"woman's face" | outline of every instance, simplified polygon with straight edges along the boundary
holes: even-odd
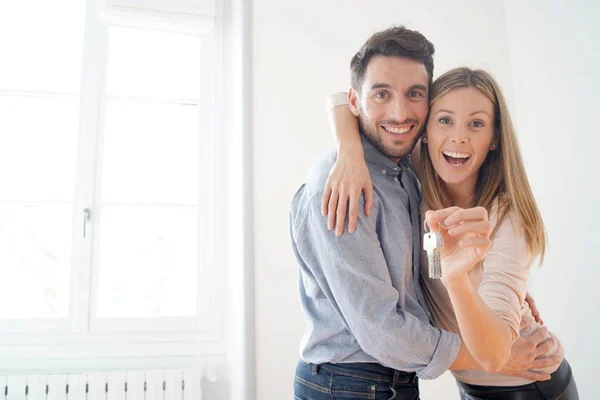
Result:
[[[429,152],[434,168],[442,180],[448,185],[454,186],[459,185],[473,191],[477,180],[478,171],[486,158],[490,148],[495,146],[494,131],[494,107],[492,102],[476,88],[462,88],[452,90],[437,100],[431,107],[425,135]]]

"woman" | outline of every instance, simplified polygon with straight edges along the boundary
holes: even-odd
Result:
[[[551,380],[540,382],[494,373],[507,361],[512,343],[518,338],[520,327],[522,335],[528,335],[540,326],[534,319],[525,299],[530,268],[537,256],[542,262],[545,251],[545,232],[543,223],[528,182],[508,111],[502,93],[493,78],[484,71],[459,68],[447,72],[434,82],[431,89],[429,118],[422,139],[413,152],[412,163],[422,183],[423,201],[421,207],[421,216],[433,231],[441,231],[444,241],[442,256],[442,279],[429,279],[427,255],[422,253],[422,275],[425,291],[437,327],[458,333],[471,353],[488,371],[453,371],[463,399],[578,399],[577,388],[568,362],[564,359],[556,371],[542,371],[551,374]],[[350,200],[348,231],[352,232],[355,228],[360,188],[370,188],[369,172],[363,158],[356,119],[346,107],[334,107],[331,116],[332,126],[341,149],[338,160],[332,171],[323,200],[323,214],[329,214],[329,229],[336,228],[336,234],[342,234],[349,194],[340,188],[359,188]],[[465,227],[454,223],[461,210],[479,206],[486,223],[469,227],[469,231],[481,230],[480,249],[457,242]],[[365,210],[368,216],[371,194],[365,190]],[[492,245],[482,245],[489,236]],[[483,248],[488,254],[477,254]]]

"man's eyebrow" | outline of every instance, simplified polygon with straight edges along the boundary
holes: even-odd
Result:
[[[386,83],[374,83],[371,87],[370,89],[372,90],[384,88],[387,89],[391,89],[391,85],[390,85]],[[428,89],[429,88],[425,85],[421,84],[414,84],[408,89],[411,90],[421,90],[427,93]]]
[[[416,89],[421,90],[425,92],[428,92],[428,87],[426,85],[420,84],[414,84],[416,85],[412,85],[409,89],[411,90],[415,90]]]
[[[371,90],[380,89],[382,88],[391,89],[391,86],[389,84],[383,83],[375,83],[371,86]]]

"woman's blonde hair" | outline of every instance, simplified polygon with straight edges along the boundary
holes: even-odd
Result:
[[[433,82],[430,97],[430,106],[450,91],[460,88],[476,88],[494,104],[494,138],[497,146],[495,151],[490,151],[479,172],[472,206],[481,206],[490,211],[494,200],[499,199],[497,228],[509,212],[513,212],[526,238],[531,258],[540,257],[540,265],[543,261],[546,247],[546,235],[543,221],[532,192],[524,167],[519,147],[505,100],[497,83],[491,75],[482,70],[473,70],[466,68],[456,68],[445,73]],[[418,175],[422,183],[424,200],[432,210],[444,208],[445,193],[442,189],[440,179],[434,168],[426,145],[421,145]]]

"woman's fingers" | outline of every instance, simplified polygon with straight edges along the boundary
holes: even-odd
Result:
[[[327,218],[328,216],[327,226],[328,230],[333,230],[335,226],[336,213],[338,204],[339,194],[338,190],[333,187],[329,200],[328,205]]]
[[[440,223],[436,221],[437,220],[431,216],[434,214],[434,211],[429,210],[426,212],[425,219],[427,224],[432,232],[439,232],[441,228]]]
[[[426,212],[426,220],[428,224],[432,231],[439,231],[443,222],[451,215],[462,209],[458,207],[451,207],[445,209],[434,211],[430,210]]]
[[[330,172],[322,198],[321,207],[321,212],[323,216],[327,216],[327,229],[334,230],[337,237],[343,235],[346,219],[348,217],[348,231],[351,233],[356,230],[357,225],[361,194],[364,193],[365,199],[364,209],[365,215],[370,216],[373,205],[373,187],[368,169],[363,159],[361,163],[358,159],[350,163],[345,163],[339,160],[335,163]]]
[[[348,203],[349,195],[347,191],[342,188],[339,194],[337,205],[337,209],[335,217],[335,234],[337,237],[341,236],[344,230],[344,226],[346,215]]]
[[[373,205],[373,186],[369,175],[369,179],[367,183],[368,184],[365,184],[362,191],[364,195],[365,201],[365,207],[364,211],[366,216],[370,216]]]
[[[475,221],[488,221],[488,215],[487,210],[483,207],[473,207],[475,208],[463,209],[458,209],[448,215],[443,221],[443,225],[449,228],[466,222]]]
[[[465,209],[458,207],[450,207],[440,210],[430,212],[432,213],[427,213],[427,218],[428,222],[437,222],[448,228],[467,222],[474,221],[484,221],[488,220],[487,210],[482,207],[477,207]]]
[[[484,220],[475,221],[465,222],[459,225],[453,227],[448,230],[448,234],[452,236],[458,237],[462,236],[466,234],[476,234],[480,235],[487,236],[491,233],[491,225],[490,221]]]
[[[328,181],[322,200],[321,209],[322,215],[328,217],[327,226],[329,230],[335,229],[336,236],[340,236],[343,234],[346,215],[348,212],[348,232],[353,233],[356,229],[358,217],[358,210],[360,202],[360,198],[362,191],[361,189],[354,189],[349,192],[343,189],[339,190],[335,189]],[[365,194],[365,214],[369,216],[373,205],[372,185],[368,185],[371,186],[362,190],[369,194]]]
[[[470,237],[462,239],[459,242],[460,247],[467,248],[471,247],[474,248],[488,248],[491,244],[491,242],[489,238],[481,237]]]
[[[332,183],[330,179],[328,179],[326,185],[322,198],[321,209],[322,216],[326,216],[328,215],[329,203],[332,192]]]
[[[355,231],[357,223],[358,215],[359,202],[361,191],[355,191],[351,193],[349,201],[348,218],[348,233],[352,233]]]

